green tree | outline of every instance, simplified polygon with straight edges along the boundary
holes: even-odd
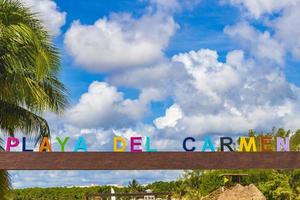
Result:
[[[172,190],[175,194],[176,197],[180,200],[182,200],[184,196],[188,193],[188,189],[186,183],[187,182],[183,179],[184,180],[178,180],[172,183]]]
[[[140,185],[137,180],[133,179],[133,180],[129,182],[128,187],[129,192],[133,193],[136,192],[142,192],[144,190],[143,186]]]
[[[60,67],[60,58],[57,50],[53,45],[50,37],[37,16],[19,2],[15,0],[0,0],[0,95],[0,128],[2,133],[12,135],[17,132],[21,132],[34,137],[38,142],[44,136],[50,136],[50,131],[47,121],[41,115],[46,111],[50,111],[56,113],[61,113],[67,105],[66,90],[62,83],[57,78]],[[1,183],[0,194],[1,199],[4,199],[3,195],[9,187],[9,180],[6,172],[2,171],[0,179]]]
[[[292,151],[299,151],[300,149],[300,130],[295,131],[290,138],[290,147]]]
[[[157,182],[152,183],[148,185],[147,185],[146,189],[150,189],[155,192],[170,192],[172,190],[171,186],[172,182],[168,183],[170,182],[157,181]]]

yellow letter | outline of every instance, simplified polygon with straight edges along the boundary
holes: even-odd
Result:
[[[246,152],[250,152],[252,147],[254,153],[255,152],[257,151],[255,140],[255,138],[254,137],[250,137],[249,139],[249,143],[247,143],[246,138],[247,137],[241,137],[240,140],[240,145],[239,150],[241,153],[244,149],[245,147]]]
[[[48,139],[48,137],[44,137],[41,143],[39,148],[39,152],[45,152],[49,151],[47,152],[52,152],[52,150],[51,145]]]
[[[124,152],[126,149],[126,140],[124,138],[120,137],[114,137],[114,152]],[[120,142],[121,146],[119,147],[118,143],[119,144]]]

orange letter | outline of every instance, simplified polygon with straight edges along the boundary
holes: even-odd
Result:
[[[261,136],[260,139],[260,151],[263,152],[268,152],[273,151],[272,142],[273,137],[271,136]]]
[[[41,143],[39,148],[39,152],[45,152],[49,151],[47,152],[52,152],[52,150],[51,145],[48,139],[48,137],[44,137]]]

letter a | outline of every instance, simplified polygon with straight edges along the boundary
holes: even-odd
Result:
[[[215,150],[215,148],[212,141],[210,137],[206,137],[204,141],[204,143],[202,149],[203,152],[209,147],[212,152],[216,151]]]
[[[45,152],[49,151],[47,152],[52,152],[52,150],[51,145],[48,139],[48,137],[44,137],[41,143],[39,148],[39,152]]]
[[[78,150],[81,150],[85,152],[87,151],[87,146],[85,140],[82,136],[80,136],[77,141],[74,148],[74,152],[78,152]]]

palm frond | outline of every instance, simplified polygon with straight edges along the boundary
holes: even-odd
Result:
[[[35,141],[39,141],[44,137],[50,137],[50,132],[48,124],[46,120],[39,116],[27,110],[26,109],[13,104],[8,103],[3,101],[0,101],[0,127],[1,129],[6,131],[6,133],[11,134],[15,132],[16,131],[21,131],[26,135],[32,136],[37,140]]]

